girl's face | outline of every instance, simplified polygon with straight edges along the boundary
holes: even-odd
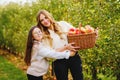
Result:
[[[38,28],[34,28],[33,32],[32,30],[32,35],[35,40],[40,41],[41,41],[41,40],[43,36],[41,30]]]
[[[42,25],[46,27],[50,27],[51,24],[49,18],[48,20],[48,16],[47,18],[44,14],[40,14],[40,21]]]

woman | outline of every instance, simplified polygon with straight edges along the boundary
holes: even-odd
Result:
[[[46,72],[47,74],[49,64],[48,60],[46,58],[62,59],[64,58],[68,59],[70,56],[74,56],[75,54],[75,52],[73,51],[68,51],[67,48],[71,46],[67,45],[65,48],[59,49],[54,50],[49,48],[44,47],[43,42],[42,44],[43,35],[41,31],[38,27],[34,26],[36,27],[32,27],[29,32],[28,37],[26,49],[25,56],[24,60],[27,65],[28,65],[27,74],[28,80],[43,80],[43,76]]]
[[[42,10],[38,12],[37,19],[37,26],[41,29],[44,34],[44,41],[43,39],[44,45],[47,45],[45,46],[49,47],[53,49],[60,49],[66,47],[64,46],[68,44],[66,32],[68,32],[69,28],[74,27],[68,23],[64,21],[58,22],[57,23],[49,12],[45,10]],[[71,75],[72,73],[73,80],[83,80],[82,67],[82,63],[79,55],[78,54],[77,52],[75,56],[71,57],[68,59],[58,59],[54,61],[54,69],[57,80],[68,80],[68,71],[70,68]],[[71,48],[67,48],[70,50],[71,50]],[[77,46],[76,48],[78,48]]]

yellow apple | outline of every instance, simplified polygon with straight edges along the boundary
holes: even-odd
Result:
[[[86,32],[87,33],[93,33],[94,32],[94,28],[89,25],[87,25],[85,26]]]
[[[85,34],[86,33],[86,29],[83,27],[81,27],[80,30],[82,34]]]

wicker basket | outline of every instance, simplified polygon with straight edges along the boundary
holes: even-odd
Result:
[[[79,46],[81,48],[79,50],[93,48],[95,46],[96,36],[96,34],[94,33],[90,33],[88,34],[78,34],[70,35],[66,36],[68,37],[68,43],[75,42],[75,45],[73,46]]]

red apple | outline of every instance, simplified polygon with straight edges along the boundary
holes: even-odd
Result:
[[[75,33],[76,34],[80,34],[81,32],[79,28],[76,28]]]
[[[76,30],[75,28],[70,28],[68,34],[69,35],[75,34]]]
[[[68,30],[74,32],[76,30],[73,28],[71,28]]]

